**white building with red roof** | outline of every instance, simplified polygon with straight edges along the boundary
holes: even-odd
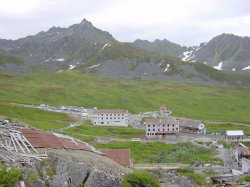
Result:
[[[166,106],[160,106],[160,114],[163,115],[168,116],[172,114],[172,110],[171,112],[169,109],[168,110]]]
[[[94,110],[94,111],[90,113],[89,117],[90,117],[93,124],[93,125],[102,126],[120,126],[127,127],[128,125],[128,110],[120,109],[108,109],[104,110]]]

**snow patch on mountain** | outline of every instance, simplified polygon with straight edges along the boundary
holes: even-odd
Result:
[[[94,65],[89,67],[87,67],[91,69],[97,67],[101,65],[99,64]]]
[[[223,62],[220,62],[217,66],[213,66],[213,68],[218,70],[222,70],[222,68]]]
[[[107,47],[111,46],[111,44],[107,43],[102,47],[102,50],[101,48],[100,53]]]
[[[188,61],[189,57],[191,56],[193,51],[186,51],[182,54],[185,56],[181,59],[184,61]]]
[[[248,66],[244,68],[241,70],[246,70],[250,69],[250,66]]]
[[[69,65],[69,70],[70,70],[74,69],[76,65]]]
[[[168,63],[167,66],[164,71],[165,73],[167,71],[170,65]]]

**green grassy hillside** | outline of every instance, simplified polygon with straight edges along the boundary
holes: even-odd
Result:
[[[0,73],[0,103],[12,103],[39,104],[43,103],[51,105],[72,105],[89,107],[108,108],[122,108],[127,109],[134,114],[143,111],[147,111],[158,110],[159,105],[166,105],[173,111],[174,115],[206,120],[232,121],[250,123],[250,88],[217,87],[192,84],[154,81],[132,81],[122,82],[117,80],[101,78],[87,75],[83,75],[78,72],[68,71],[69,72],[53,73],[10,74]]]
[[[1,65],[10,64],[23,65],[24,62],[23,61],[21,58],[13,57],[15,56],[0,55],[0,67]]]

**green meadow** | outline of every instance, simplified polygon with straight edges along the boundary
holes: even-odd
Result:
[[[122,139],[140,138],[144,138],[145,136],[145,130],[143,129],[138,129],[131,127],[114,127],[96,126],[88,124],[83,124],[85,125],[82,125],[70,128],[65,131],[70,132],[82,134],[97,136]]]
[[[182,163],[187,164],[200,163],[208,163],[218,165],[223,165],[223,160],[216,158],[214,158],[213,154],[213,150],[206,148],[194,145],[190,142],[186,143],[170,144],[166,144],[162,142],[150,142],[146,143],[136,142],[113,142],[105,144],[95,144],[94,147],[100,149],[130,149],[131,153],[131,157],[134,159],[135,163]]]
[[[67,115],[65,114],[54,112],[50,112],[32,108],[25,108],[20,106],[9,104],[4,104],[0,103],[0,116],[4,116],[8,118],[9,120],[16,119],[38,129],[45,130],[47,130],[46,131],[55,129],[62,128],[73,122],[74,120]]]
[[[250,127],[246,126],[236,125],[228,123],[226,124],[207,124],[205,125],[207,134],[216,133],[224,132],[228,130],[243,130],[244,134],[246,135],[250,135]]]
[[[246,123],[250,123],[250,88],[238,87],[225,87],[207,86],[195,84],[169,82],[136,80],[126,81],[122,81],[81,74],[80,72],[74,71],[54,73],[46,73],[14,74],[0,73],[0,103],[16,103],[31,104],[68,105],[91,107],[95,106],[102,109],[107,108],[118,108],[127,109],[133,113],[137,113],[145,111],[157,111],[160,105],[167,105],[172,111],[175,116],[182,116],[190,118],[206,120],[223,121],[229,121]]]

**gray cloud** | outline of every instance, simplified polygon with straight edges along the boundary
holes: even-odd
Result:
[[[250,35],[250,1],[246,0],[184,0],[121,0],[117,1],[113,0],[104,0],[106,1],[97,0],[25,0],[21,1],[15,0],[9,0],[1,3],[0,12],[0,38],[15,39],[29,35],[35,34],[43,30],[47,30],[53,26],[58,26],[65,27],[80,22],[84,17],[93,23],[96,27],[109,32],[117,39],[121,41],[132,41],[138,38],[150,40],[161,39],[166,39],[184,45],[195,45],[201,42],[207,41],[216,35],[223,33],[232,33],[240,35]]]

